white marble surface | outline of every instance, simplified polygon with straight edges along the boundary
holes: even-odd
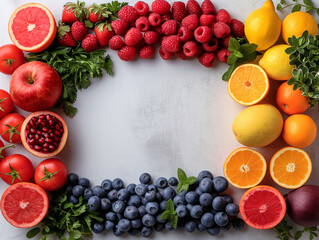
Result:
[[[176,174],[177,167],[181,167],[187,174],[196,176],[203,169],[211,170],[215,176],[221,175],[223,162],[231,151],[240,146],[236,141],[232,133],[231,127],[233,119],[244,107],[234,102],[227,93],[227,83],[221,80],[222,73],[226,70],[227,64],[215,63],[213,68],[203,68],[197,60],[185,61],[177,60],[163,61],[157,53],[154,60],[139,60],[132,62],[121,62],[114,51],[110,50],[110,54],[114,63],[114,77],[107,76],[94,80],[89,88],[79,93],[76,105],[79,110],[75,118],[65,118],[69,128],[69,138],[66,146],[58,157],[65,162],[70,171],[77,173],[81,176],[90,178],[94,184],[98,184],[105,178],[121,177],[126,183],[137,182],[141,172],[150,172],[154,178],[161,176],[169,177]],[[213,2],[217,9],[226,8],[233,17],[244,21],[250,12],[263,4],[263,0],[217,0]],[[7,22],[12,12],[20,5],[31,1],[19,0],[3,0],[0,10],[0,26],[1,32],[0,45],[11,43],[7,30]],[[275,239],[274,230],[261,231],[247,227],[240,233],[234,231],[222,232],[217,238],[222,239],[243,239],[247,240],[266,239]],[[15,228],[8,224],[0,213],[0,240],[25,239],[26,230]],[[184,231],[172,231],[174,232],[155,233],[152,239],[192,239],[197,238],[212,239],[207,233],[196,233],[190,234]],[[313,172],[308,183],[317,184],[319,179],[319,156],[315,151],[318,145],[318,137],[311,147],[306,149],[313,161]],[[57,21],[61,17],[62,7],[66,0],[57,0],[53,1],[37,0],[50,8]],[[269,146],[261,149],[268,162],[273,153],[284,144],[281,138]],[[8,154],[13,153],[26,154],[35,165],[42,160],[31,155],[20,145],[16,149],[8,150]],[[0,74],[0,88],[8,90],[10,76]],[[230,187],[228,192],[234,195],[237,204],[244,191]],[[109,232],[99,236],[95,235],[93,239],[118,239]],[[273,101],[275,89],[280,83],[272,81],[273,90],[265,101]],[[318,108],[306,112],[318,122]],[[0,195],[9,186],[0,181]],[[263,184],[275,185],[267,174]],[[136,237],[125,236],[124,239],[136,239]],[[27,116],[26,112],[15,110]],[[284,194],[288,190],[280,189]],[[93,1],[87,1],[88,6]],[[279,17],[285,16],[281,12]]]

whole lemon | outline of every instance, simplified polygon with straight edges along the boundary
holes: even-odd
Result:
[[[280,135],[283,127],[283,119],[279,110],[272,105],[268,104],[258,104],[247,108],[240,112],[233,122],[232,129],[235,136],[238,142],[246,146],[251,147],[262,147],[267,145],[271,143],[277,139]]]
[[[319,33],[318,32],[318,26],[314,17],[310,14],[305,12],[299,11],[291,13],[283,20],[282,27],[282,38],[286,41],[284,42],[288,43],[288,38],[293,36],[294,34],[296,37],[300,37],[304,31],[308,30],[309,34],[313,35],[314,36]]]
[[[279,44],[281,45],[276,45],[272,47],[267,50],[266,51],[261,59],[260,58],[259,64],[266,72],[271,79],[278,80],[287,80],[292,77],[292,74],[293,66],[289,64],[289,55],[284,51],[291,46],[284,44]]]
[[[245,29],[244,27],[246,37],[249,43],[253,43],[257,44],[257,51],[265,50],[275,44],[278,39],[280,35],[281,29],[281,21],[278,15],[276,14],[273,2],[271,0],[267,0],[261,8],[257,9],[250,13],[246,20],[245,25]]]

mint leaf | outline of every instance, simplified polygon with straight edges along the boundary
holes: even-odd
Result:
[[[229,48],[228,46],[229,51],[233,51],[237,50],[237,52],[240,48],[240,43],[234,38],[230,38],[229,41],[229,46],[228,44]]]
[[[183,181],[187,180],[187,177],[184,171],[180,168],[178,168],[178,177],[179,181]]]
[[[197,180],[197,178],[193,176],[187,178],[187,183],[190,185],[194,184]]]
[[[177,193],[180,193],[182,191],[187,191],[190,185],[191,185],[197,181],[196,177],[191,177],[187,178],[187,176],[185,172],[182,169],[178,168],[178,174],[179,182],[177,188]]]
[[[174,215],[170,220],[171,225],[174,227],[175,230],[177,227],[178,220],[178,216],[176,215]]]
[[[166,220],[168,220],[176,230],[178,219],[178,217],[176,212],[174,208],[174,204],[172,199],[169,199],[166,204],[165,209],[166,209],[161,215],[161,219]]]
[[[165,206],[165,210],[170,211],[170,212],[174,211],[174,203],[172,199],[168,199],[166,205]]]

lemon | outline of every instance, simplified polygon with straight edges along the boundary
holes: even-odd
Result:
[[[266,72],[271,79],[278,80],[287,80],[292,77],[292,74],[293,66],[289,64],[289,55],[284,51],[290,46],[285,44],[279,44],[281,45],[276,45],[272,47],[267,50],[266,51],[261,59],[260,58],[259,64]]]
[[[279,37],[281,32],[281,21],[278,15],[276,14],[273,2],[271,0],[267,0],[261,8],[257,9],[250,13],[246,20],[245,25],[245,34],[249,42],[249,43],[253,43],[257,44],[257,51],[265,50],[275,44]]]
[[[304,31],[308,30],[309,34],[313,35],[314,36],[319,33],[318,32],[318,26],[314,17],[310,14],[305,12],[299,11],[290,14],[283,20],[282,27],[282,36],[286,43],[288,43],[288,38],[293,36],[294,34],[296,37],[300,37]]]

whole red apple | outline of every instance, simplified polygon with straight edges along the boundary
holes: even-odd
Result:
[[[12,76],[10,83],[10,94],[14,103],[23,110],[31,112],[48,109],[54,106],[57,102],[61,94],[62,90],[62,82],[60,78],[58,73],[52,67],[45,63],[38,61],[29,62],[22,65],[15,70]]]

